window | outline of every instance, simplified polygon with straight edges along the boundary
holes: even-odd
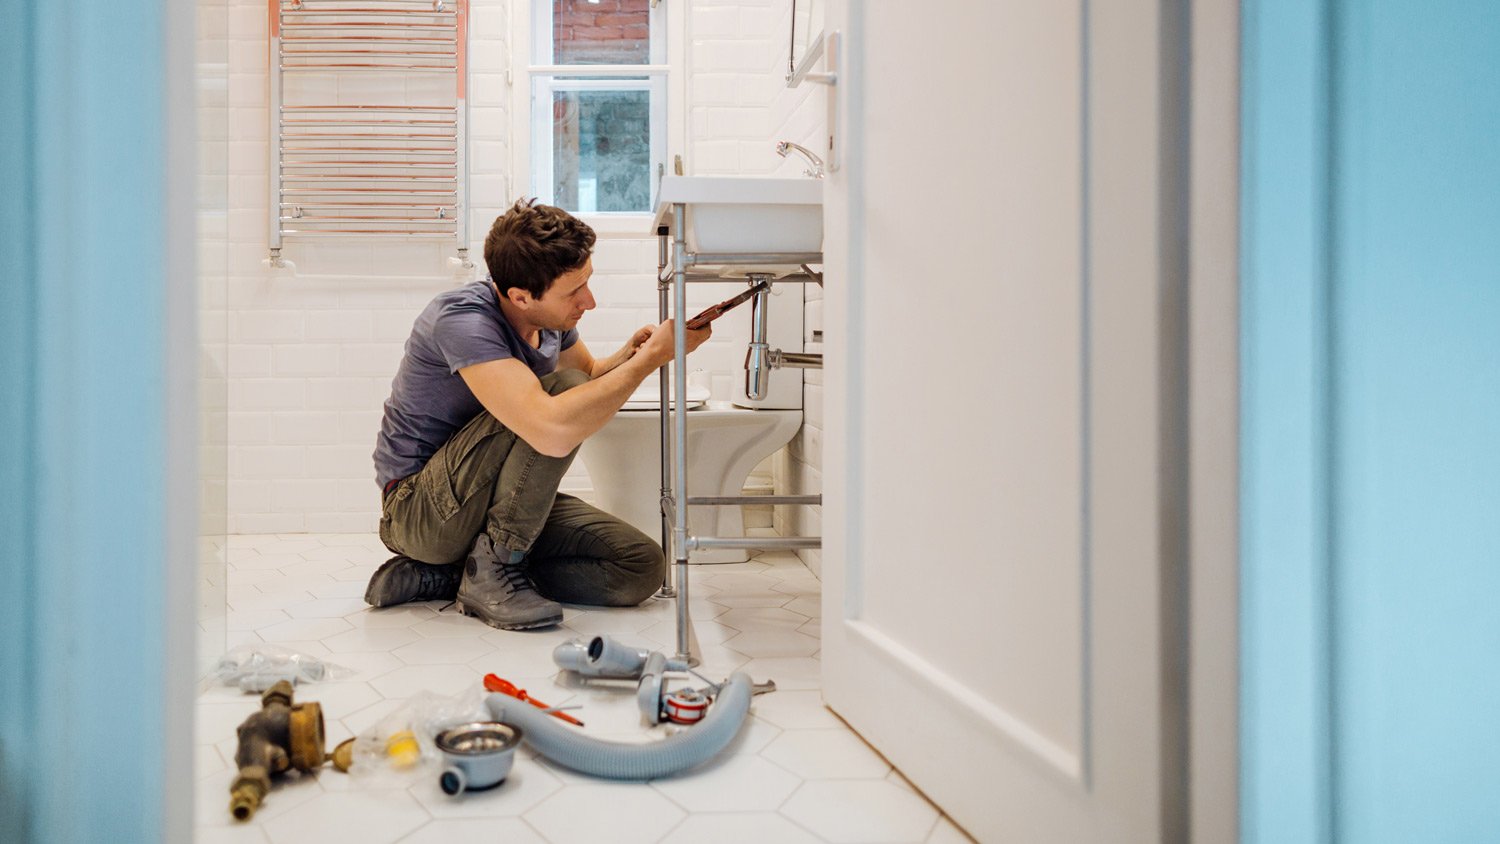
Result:
[[[669,36],[669,2],[660,0],[530,0],[529,55],[516,57],[525,63],[525,83],[516,87],[529,107],[516,113],[529,115],[530,132],[516,132],[530,142],[527,156],[519,162],[530,180],[525,192],[588,218],[598,228],[609,229],[610,218],[616,218],[622,232],[645,234],[639,216],[651,213],[656,184],[667,158],[668,138],[680,133],[680,108],[669,102],[676,80],[669,44],[681,42]]]

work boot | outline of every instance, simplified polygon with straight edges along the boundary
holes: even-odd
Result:
[[[475,540],[465,562],[463,575],[457,593],[457,606],[462,614],[474,616],[493,627],[511,630],[529,629],[557,624],[562,620],[561,605],[538,594],[522,566],[523,552],[504,552],[508,559],[504,563],[499,559],[489,536],[482,532]]]
[[[364,598],[372,607],[384,607],[412,601],[443,600],[451,601],[456,598],[463,567],[458,564],[437,565],[423,563],[402,555],[396,555],[380,566],[370,579]]]

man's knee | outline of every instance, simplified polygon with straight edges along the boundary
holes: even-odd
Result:
[[[633,543],[618,556],[617,562],[624,574],[619,591],[620,605],[636,605],[651,597],[663,584],[667,565],[663,551],[658,544],[641,534],[640,541]]]
[[[555,395],[582,384],[590,380],[588,375],[577,369],[559,369],[539,379],[543,386],[550,394]]]

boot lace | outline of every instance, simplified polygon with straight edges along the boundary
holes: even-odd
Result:
[[[509,585],[513,592],[528,591],[534,591],[534,587],[521,564],[512,564],[496,560],[496,569]]]
[[[447,597],[447,593],[451,591],[451,583],[452,577],[443,571],[440,567],[433,565],[423,565],[418,568],[419,583],[417,589],[422,596]]]

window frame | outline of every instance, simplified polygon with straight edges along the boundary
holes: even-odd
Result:
[[[545,191],[537,189],[536,169],[551,173],[551,155],[542,169],[533,164],[534,153],[552,149],[552,92],[564,90],[651,90],[651,201],[654,205],[658,174],[664,172],[675,150],[684,150],[686,126],[685,109],[685,3],[668,0],[652,0],[653,36],[661,31],[663,38],[652,38],[651,64],[625,65],[583,64],[555,65],[533,60],[552,58],[551,0],[515,0],[510,5],[512,17],[511,183],[515,197],[550,193],[550,176]],[[641,212],[584,212],[577,214],[602,237],[649,237],[654,207]]]

